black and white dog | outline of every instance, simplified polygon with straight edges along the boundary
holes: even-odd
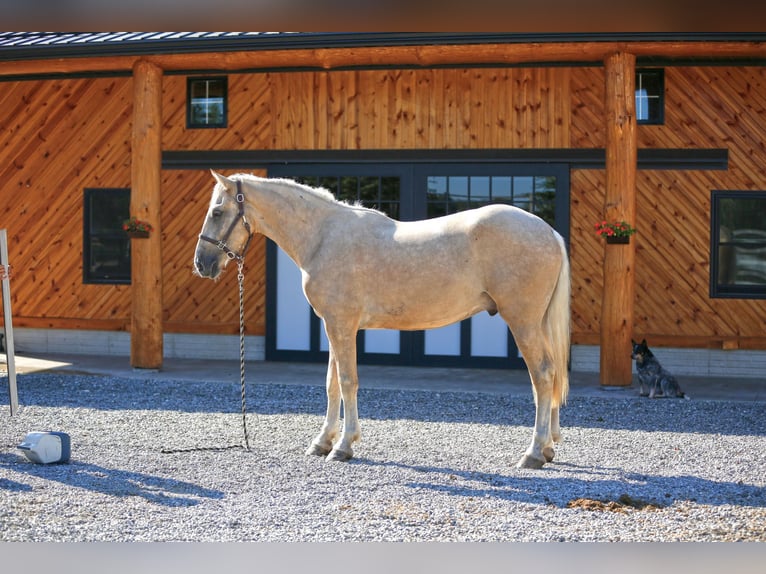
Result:
[[[635,360],[640,384],[640,396],[675,398],[691,398],[681,390],[679,383],[674,376],[662,367],[649,348],[645,339],[640,344],[632,339],[632,351],[631,358]]]

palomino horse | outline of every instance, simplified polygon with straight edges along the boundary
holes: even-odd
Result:
[[[569,263],[563,238],[541,219],[516,207],[493,205],[417,222],[397,222],[378,211],[337,201],[330,192],[282,179],[268,179],[242,174],[226,177],[213,172],[216,184],[196,249],[194,265],[199,276],[216,279],[230,259],[240,260],[252,233],[261,233],[275,241],[301,269],[304,294],[318,316],[323,319],[329,343],[329,363],[326,381],[327,409],[324,423],[306,452],[333,460],[349,460],[353,455],[352,444],[360,438],[357,404],[356,336],[359,329],[420,330],[445,326],[483,311],[500,314],[509,327],[529,369],[537,411],[531,444],[517,466],[537,469],[554,458],[553,442],[560,440],[559,407],[565,402],[568,388],[570,301]],[[344,411],[343,429],[338,439],[341,399]]]

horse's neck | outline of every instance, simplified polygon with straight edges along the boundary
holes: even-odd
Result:
[[[307,258],[314,250],[315,243],[319,241],[322,222],[338,205],[298,188],[266,181],[252,184],[247,195],[249,208],[261,216],[254,219],[258,222],[258,231],[270,238],[292,258],[302,268]]]

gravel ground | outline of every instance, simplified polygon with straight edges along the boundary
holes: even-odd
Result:
[[[556,460],[539,471],[515,469],[515,463],[529,443],[534,415],[531,397],[460,392],[361,389],[359,395],[362,438],[350,463],[329,463],[302,453],[320,427],[326,403],[322,387],[291,385],[247,385],[250,452],[242,448],[163,453],[168,450],[242,445],[243,437],[238,384],[148,380],[38,373],[19,379],[20,413],[10,418],[6,404],[0,417],[0,541],[701,541],[766,541],[766,403],[693,400],[650,400],[637,397],[572,397],[561,415],[564,442],[557,449]],[[41,465],[30,462],[15,448],[29,431],[54,430],[70,434],[73,454],[68,464]]]

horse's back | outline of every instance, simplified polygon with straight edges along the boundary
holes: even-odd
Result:
[[[466,214],[469,234],[475,247],[475,254],[482,259],[493,258],[496,265],[504,261],[511,261],[517,266],[524,261],[544,259],[553,261],[557,267],[559,263],[561,250],[557,232],[547,223],[536,215],[516,207],[502,204],[493,204],[462,213]]]

